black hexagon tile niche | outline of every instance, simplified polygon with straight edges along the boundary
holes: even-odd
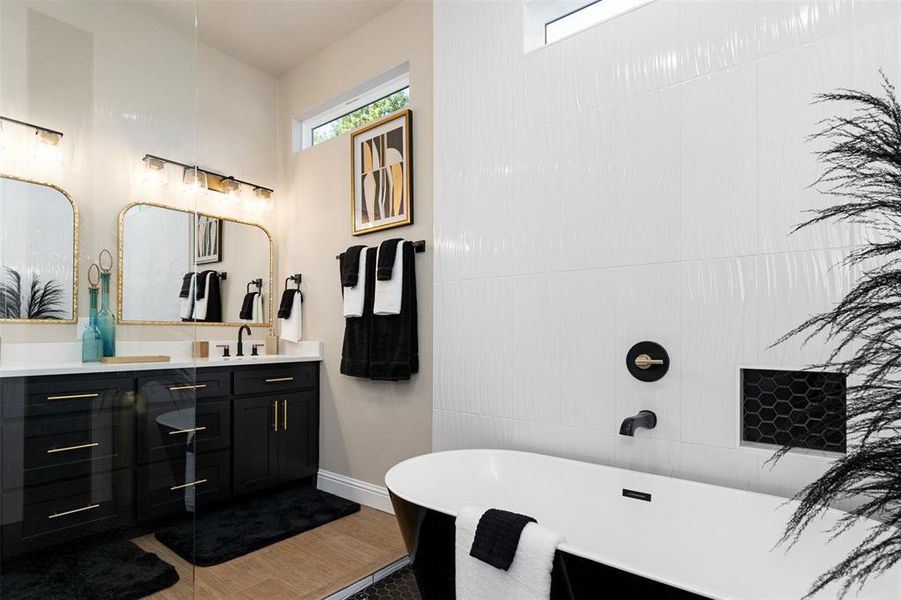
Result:
[[[842,453],[846,452],[846,424],[847,420],[846,403],[846,374],[824,372],[742,369],[742,441],[779,446],[786,446]]]

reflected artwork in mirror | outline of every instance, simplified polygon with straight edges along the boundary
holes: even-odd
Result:
[[[77,205],[65,191],[53,185],[2,175],[0,179],[0,295],[0,321],[31,323],[75,323],[77,314],[77,276],[78,214]]]
[[[256,224],[149,203],[135,203],[124,207],[119,216],[119,255],[118,318],[120,323],[171,325],[187,324],[236,326],[243,324],[271,327],[273,250],[270,232]],[[250,288],[247,283],[256,280],[264,282],[257,292],[263,296],[254,303],[259,308],[251,313],[242,312]]]

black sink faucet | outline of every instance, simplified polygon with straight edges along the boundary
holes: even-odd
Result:
[[[626,436],[633,436],[636,429],[642,427],[649,429],[655,428],[657,423],[657,418],[654,412],[647,410],[642,410],[636,415],[624,419],[620,427],[619,434]]]
[[[245,329],[248,335],[252,333],[250,328],[246,325],[242,325],[239,329],[238,336],[236,356],[240,357],[244,356],[243,349],[243,341],[242,336]]]

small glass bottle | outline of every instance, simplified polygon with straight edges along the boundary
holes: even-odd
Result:
[[[103,354],[103,343],[101,334],[98,328],[98,290],[96,283],[92,283],[89,288],[89,321],[82,334],[82,362],[99,362]],[[89,273],[89,283],[91,280],[91,271],[98,266],[92,264]]]
[[[116,321],[110,306],[110,273],[112,266],[112,255],[107,249],[101,252],[100,260],[101,304],[100,309],[98,314],[97,323],[103,343],[103,356],[108,357],[115,356],[116,344]],[[103,255],[105,252],[109,257],[109,267],[103,267]]]

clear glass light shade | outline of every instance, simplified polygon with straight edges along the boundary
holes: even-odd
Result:
[[[228,204],[238,204],[242,201],[243,195],[243,188],[238,182],[233,179],[226,178],[221,181],[221,189],[223,194],[222,201]]]
[[[62,163],[62,150],[61,146],[62,136],[56,133],[39,130],[36,132],[34,153],[33,155],[35,160],[48,165],[58,165]]]
[[[167,185],[169,178],[167,165],[165,161],[154,157],[146,156],[142,161],[142,167],[141,180],[146,184],[161,187]]]
[[[190,168],[185,168],[183,178],[183,193],[196,193],[201,194],[207,192],[207,177],[206,173],[196,168]]]
[[[273,206],[273,202],[272,191],[258,187],[253,189],[253,194],[250,203],[251,208],[261,212],[267,212],[272,210]]]

